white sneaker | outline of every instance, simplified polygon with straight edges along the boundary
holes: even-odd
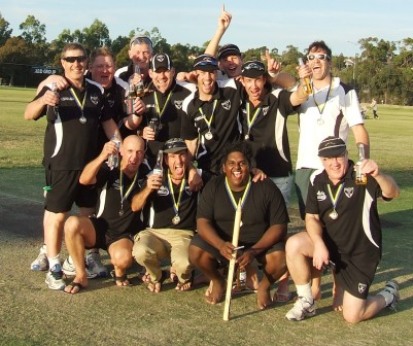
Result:
[[[67,257],[63,264],[62,269],[63,273],[67,276],[75,276],[76,274],[76,270],[74,264],[73,264],[71,256]],[[87,266],[86,265],[86,270],[87,278],[90,279],[96,278],[98,275],[95,273],[89,270]]]
[[[60,264],[56,264],[53,268],[50,269],[46,275],[46,278],[45,282],[47,285],[49,289],[56,290],[63,290],[65,286],[65,283],[62,278],[63,274],[62,269]]]
[[[42,245],[40,249],[39,253],[37,257],[31,264],[31,265],[30,269],[33,271],[46,271],[49,269],[49,265],[48,260],[46,254],[46,245]]]
[[[399,290],[399,286],[397,282],[393,280],[386,281],[385,288],[378,294],[382,294],[384,297],[387,293],[393,296],[393,298],[391,302],[386,306],[392,310],[396,310],[396,306],[400,298]]]
[[[99,277],[107,277],[108,275],[108,271],[101,261],[100,254],[97,252],[89,252],[86,256],[86,265],[89,271]]]
[[[315,315],[316,313],[316,306],[314,301],[310,302],[305,298],[303,297],[298,297],[297,301],[295,303],[293,308],[285,315],[288,320],[293,321],[298,321],[302,320],[306,317],[310,317]]]

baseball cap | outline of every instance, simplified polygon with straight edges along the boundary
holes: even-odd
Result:
[[[130,41],[130,47],[131,47],[136,44],[146,44],[150,46],[151,48],[153,47],[153,43],[151,39],[147,36],[141,35],[136,35],[132,37]]]
[[[219,48],[217,56],[217,59],[220,60],[220,59],[230,55],[234,55],[241,56],[241,54],[240,50],[238,46],[234,44],[228,44]]]
[[[193,67],[194,70],[211,71],[218,70],[218,61],[212,56],[207,54],[203,54],[197,57],[196,56]]]
[[[185,142],[182,138],[172,138],[165,142],[163,149],[164,153],[173,153],[185,150],[189,150],[188,149]]]
[[[318,151],[318,156],[323,157],[338,157],[344,155],[346,151],[346,145],[344,141],[340,138],[338,137],[330,136],[326,138],[319,144]]]
[[[256,78],[265,74],[266,72],[265,65],[261,62],[257,60],[253,60],[255,61],[249,61],[245,63],[242,65],[241,74],[242,76],[250,78]]]
[[[167,54],[163,53],[158,53],[153,56],[150,61],[150,69],[151,69],[156,72],[159,69],[163,69],[170,70],[173,66],[172,60],[170,58]]]

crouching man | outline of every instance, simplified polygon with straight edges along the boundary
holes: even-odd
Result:
[[[396,281],[388,281],[384,289],[375,296],[369,296],[369,290],[381,257],[382,239],[380,223],[377,208],[377,198],[382,197],[385,201],[399,196],[399,188],[391,177],[380,172],[377,164],[371,159],[362,161],[361,166],[362,173],[366,175],[365,185],[357,185],[354,178],[354,164],[349,159],[344,141],[336,137],[327,137],[319,144],[318,153],[325,170],[315,172],[311,178],[306,207],[306,232],[299,233],[289,238],[286,245],[287,266],[296,286],[298,298],[294,306],[286,315],[287,319],[297,321],[316,314],[316,310],[310,287],[312,266],[320,271],[325,265],[333,268],[337,287],[335,301],[342,309],[344,319],[352,324],[371,318],[386,307],[394,307],[399,298],[398,287]]]
[[[120,150],[121,158],[119,167],[110,169],[106,163],[109,156],[117,153],[116,143],[110,141],[105,144],[103,149],[98,157],[86,165],[79,180],[82,185],[95,185],[101,189],[97,215],[92,217],[78,216],[70,216],[65,224],[65,242],[76,269],[76,274],[72,282],[65,287],[64,292],[74,294],[87,287],[88,283],[84,257],[85,248],[99,248],[108,250],[114,268],[115,280],[116,285],[121,286],[130,285],[126,275],[126,269],[132,265],[133,261],[132,257],[133,237],[142,227],[139,214],[131,210],[130,202],[134,194],[139,191],[141,181],[147,172],[140,169],[144,156],[145,145],[143,139],[135,135],[125,137]]]

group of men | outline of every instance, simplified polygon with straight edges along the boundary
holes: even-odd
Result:
[[[88,67],[85,49],[79,44],[69,44],[63,49],[61,59],[65,76],[51,76],[39,86],[37,97],[26,107],[25,118],[37,120],[45,114],[47,118],[44,159],[46,177],[44,225],[45,246],[31,268],[47,270],[46,281],[48,287],[74,294],[87,287],[89,278],[96,276],[85,257],[85,249],[103,249],[109,252],[116,286],[130,285],[126,272],[135,259],[145,270],[143,280],[151,292],[159,293],[166,276],[160,264],[167,258],[171,263],[171,275],[179,292],[192,289],[195,268],[209,280],[209,286],[205,294],[206,301],[212,304],[222,302],[225,291],[225,278],[220,270],[233,255],[232,233],[236,206],[241,205],[241,221],[237,265],[247,270],[247,286],[257,291],[257,306],[263,310],[278,298],[269,294],[272,284],[280,279],[278,297],[288,296],[288,270],[297,288],[298,299],[286,316],[290,320],[299,320],[315,314],[315,302],[320,296],[320,273],[324,266],[334,263],[335,282],[334,307],[342,311],[345,320],[355,323],[373,316],[386,306],[394,306],[398,299],[398,286],[390,280],[384,290],[374,297],[368,295],[381,254],[381,233],[376,201],[379,196],[388,200],[398,196],[399,190],[393,179],[381,173],[374,161],[367,159],[361,163],[363,173],[367,175],[367,185],[355,185],[353,178],[353,163],[348,159],[346,143],[350,127],[357,143],[365,146],[368,158],[369,140],[359,108],[356,92],[331,75],[331,49],[322,41],[313,42],[308,48],[307,63],[297,68],[300,81],[282,72],[278,63],[267,54],[267,66],[260,60],[243,62],[239,48],[231,43],[218,49],[219,43],[231,20],[231,15],[223,10],[218,22],[218,29],[206,51],[195,59],[192,73],[176,75],[172,60],[166,53],[154,54],[151,40],[144,36],[134,36],[130,42],[130,65],[115,72],[115,62],[112,54],[105,48],[94,51]],[[293,179],[293,171],[286,125],[287,116],[299,112],[300,132],[296,178],[301,214],[306,223],[306,231],[287,237],[288,205]],[[143,83],[146,94],[135,98],[131,112],[125,112],[124,99],[136,83]],[[73,281],[64,283],[60,254],[63,237],[70,257],[62,266],[72,266]],[[67,216],[74,202],[80,209],[79,215]],[[312,91],[305,87],[304,78],[311,78]],[[112,137],[124,138],[119,148],[116,144]],[[112,164],[117,155],[121,155],[119,165]],[[260,264],[262,275],[257,275],[256,261]]]

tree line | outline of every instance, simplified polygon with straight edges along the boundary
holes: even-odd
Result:
[[[147,31],[138,27],[130,32],[127,36],[119,36],[112,40],[107,25],[97,19],[87,28],[73,30],[65,29],[51,42],[46,41],[46,25],[42,23],[32,15],[28,15],[24,22],[19,25],[20,35],[14,35],[9,23],[0,12],[0,84],[4,84],[20,86],[35,86],[48,74],[56,72],[56,68],[60,67],[60,53],[65,44],[72,42],[78,42],[82,44],[90,51],[102,46],[108,46],[115,55],[117,67],[125,66],[129,61],[128,55],[129,41],[134,34],[148,35],[154,42],[154,51],[168,53],[173,60],[177,71],[187,71],[191,69],[193,59],[204,51],[208,41],[202,47],[179,43],[171,45],[162,35],[157,27]],[[388,104],[413,105],[413,38],[406,38],[396,42],[388,41],[374,37],[361,38],[357,43],[361,53],[354,56],[333,55],[333,73],[346,83],[355,87],[362,102],[368,102],[374,97],[380,102]],[[305,52],[300,52],[297,47],[290,45],[281,53],[277,48],[265,47],[250,48],[242,54],[245,61],[252,59],[260,59],[265,49],[269,48],[271,53],[282,63],[282,69],[296,76],[297,58],[305,56]]]

